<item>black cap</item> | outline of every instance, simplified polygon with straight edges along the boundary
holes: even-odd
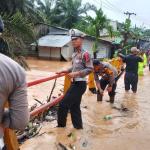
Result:
[[[94,59],[93,61],[93,65],[98,65],[102,63],[98,60],[98,59]]]

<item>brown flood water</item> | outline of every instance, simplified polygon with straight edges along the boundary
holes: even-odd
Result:
[[[59,142],[68,147],[68,150],[70,146],[74,147],[74,150],[150,150],[150,90],[150,72],[145,67],[144,76],[139,78],[138,93],[136,94],[131,93],[133,92],[125,93],[124,89],[123,76],[118,82],[118,86],[116,92],[116,97],[114,105],[115,107],[120,108],[122,104],[125,107],[130,111],[125,112],[115,109],[108,103],[106,101],[110,97],[105,92],[104,100],[101,104],[96,101],[96,95],[92,94],[87,90],[83,97],[81,106],[82,112],[84,130],[77,130],[73,129],[69,115],[68,118],[67,126],[65,129],[61,129],[55,128],[56,124],[56,121],[48,122],[43,122],[43,127],[41,131],[42,135],[33,138],[28,140],[21,146],[21,150],[62,150],[64,149],[59,149],[57,145]],[[27,71],[27,77],[28,81],[32,81],[38,79],[54,74],[54,72],[70,66],[70,63],[66,62],[48,61],[39,60],[31,59],[27,60],[31,67],[31,71]],[[29,104],[30,106],[36,103],[33,98],[36,98],[41,101],[44,102],[48,96],[54,82],[53,80],[49,82],[43,83],[37,86],[30,87],[28,90]],[[60,93],[60,91],[63,87],[63,78],[58,79],[56,88],[53,95],[56,96]],[[109,114],[119,116],[106,121],[103,117]],[[66,136],[71,133],[73,133],[71,137]]]

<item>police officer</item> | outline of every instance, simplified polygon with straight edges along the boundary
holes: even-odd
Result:
[[[58,112],[58,127],[66,127],[66,121],[68,112],[70,109],[71,117],[74,128],[78,129],[82,129],[83,127],[81,114],[80,105],[82,96],[84,93],[86,89],[86,75],[87,75],[92,72],[93,67],[92,62],[90,56],[88,52],[83,50],[82,47],[82,46],[84,35],[83,33],[76,30],[72,30],[71,36],[72,44],[74,48],[74,52],[72,56],[72,67],[66,70],[64,70],[56,73],[59,73],[57,74],[64,73],[68,73],[68,75],[72,80],[71,86],[70,87],[66,93],[62,101],[60,102]]]
[[[29,113],[28,108],[27,93],[26,74],[24,69],[17,63],[10,58],[0,53],[0,150],[6,150],[6,146],[4,146],[3,135],[4,137],[4,130],[5,128],[9,128],[19,130],[25,129],[26,126],[29,120]],[[0,31],[1,33],[4,29],[4,25],[2,20],[0,18]],[[4,105],[7,103],[9,104],[9,108],[8,109],[4,109]]]
[[[109,102],[112,103],[114,103],[115,93],[116,87],[117,85],[116,80],[115,80],[118,74],[117,69],[110,64],[111,63],[105,62],[101,62],[97,59],[95,59],[93,60],[94,72],[94,76],[97,88],[98,88],[97,101],[102,101],[103,95],[103,93],[107,85],[107,90],[110,98]],[[99,76],[101,76],[101,78],[99,81]]]

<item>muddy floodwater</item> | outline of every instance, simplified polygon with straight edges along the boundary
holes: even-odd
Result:
[[[59,142],[69,150],[131,150],[150,150],[150,73],[146,67],[145,69],[143,77],[139,77],[138,91],[135,95],[131,92],[125,93],[124,89],[123,76],[121,78],[118,82],[117,91],[114,105],[110,105],[110,103],[106,102],[109,98],[106,91],[104,94],[104,98],[103,102],[96,102],[96,95],[91,93],[87,90],[82,98],[82,102],[81,106],[84,129],[82,130],[75,130],[72,126],[70,115],[68,115],[67,127],[64,129],[59,129],[54,127],[57,125],[56,120],[49,122],[44,122],[42,125],[42,129],[40,132],[41,135],[28,140],[23,144],[21,146],[21,150],[64,150],[58,146]],[[40,60],[32,59],[27,59],[32,71],[27,71],[27,80],[31,81],[52,75],[57,71],[70,66],[70,62],[64,62]],[[28,88],[28,92],[29,106],[31,106],[37,102],[33,99],[37,99],[44,103],[49,95],[54,82],[52,79],[52,81],[46,82],[39,85]],[[57,96],[60,95],[63,88],[63,82],[64,78],[59,78],[57,81],[53,96]],[[107,115],[112,115],[112,119],[106,121],[103,117]],[[125,108],[125,111],[124,111],[120,108]]]

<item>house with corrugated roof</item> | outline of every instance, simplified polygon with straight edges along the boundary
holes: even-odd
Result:
[[[63,60],[67,60],[68,62],[71,58],[74,50],[71,43],[71,37],[69,34],[69,30],[63,28],[52,26],[49,28],[49,32],[48,35],[46,35],[38,39],[37,44],[38,42],[38,54],[39,58],[50,59]],[[112,43],[108,41],[102,40],[100,39],[98,43],[97,54],[97,58],[109,58],[111,54]],[[84,39],[83,45],[83,49],[89,52],[93,58],[93,51],[92,51],[95,40],[95,38],[91,36],[86,35]],[[35,43],[33,43],[32,46],[35,46]]]

